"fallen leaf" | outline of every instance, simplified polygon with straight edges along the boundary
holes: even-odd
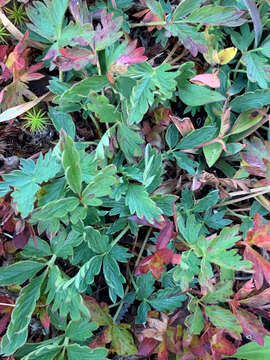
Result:
[[[218,52],[216,51],[214,51],[213,55],[214,61],[218,64],[223,65],[228,63],[235,57],[237,52],[237,48],[233,47],[228,47],[230,48],[226,48]]]
[[[221,86],[220,81],[217,75],[219,73],[217,72],[213,73],[214,74],[209,73],[201,74],[197,75],[189,80],[189,81],[198,85],[206,85],[212,88],[218,88]]]

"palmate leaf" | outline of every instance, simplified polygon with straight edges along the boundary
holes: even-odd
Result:
[[[145,186],[133,184],[129,184],[125,200],[126,205],[129,207],[131,214],[135,213],[139,217],[145,217],[148,222],[152,223],[154,219],[160,220],[161,211],[154,202],[149,196],[144,187]]]
[[[36,198],[36,194],[40,188],[40,184],[47,181],[52,178],[57,174],[61,167],[60,163],[57,157],[50,151],[44,156],[41,154],[36,163],[31,159],[21,159],[21,165],[20,170],[16,170],[9,174],[3,175],[3,178],[5,182],[5,186],[7,191],[6,183],[8,186],[12,186],[16,189],[12,194],[13,199],[17,204],[18,209],[21,213],[22,217],[27,217],[34,207],[34,203]]]
[[[267,89],[269,84],[270,79],[269,74],[269,63],[268,59],[253,52],[248,52],[246,53],[245,53],[243,58],[247,67],[247,73],[248,79],[252,82],[257,82],[260,87],[264,89]]]
[[[68,0],[46,0],[42,1],[35,1],[32,6],[26,8],[27,15],[32,23],[28,25],[29,29],[40,35],[42,37],[46,39],[51,43],[55,41],[59,38],[59,34],[61,34],[62,27],[64,16],[68,6]]]
[[[135,68],[135,74],[143,75],[141,79],[137,81],[137,85],[133,89],[132,94],[130,98],[131,108],[128,120],[129,124],[138,123],[141,121],[144,115],[148,110],[149,106],[153,105],[155,98],[156,94],[160,100],[163,101],[171,98],[175,89],[176,85],[176,81],[174,79],[178,76],[177,72],[168,72],[172,67],[168,64],[163,64],[156,68],[152,68],[148,63],[137,64]]]
[[[1,353],[5,355],[10,355],[14,353],[17,349],[25,343],[28,335],[28,326],[30,322],[32,314],[34,310],[38,299],[40,295],[40,289],[43,282],[45,278],[46,272],[38,277],[30,281],[28,285],[22,289],[20,296],[16,300],[15,308],[12,313],[11,320],[6,333],[2,339],[1,348]]]

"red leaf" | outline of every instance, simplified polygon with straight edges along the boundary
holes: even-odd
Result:
[[[49,328],[50,326],[50,318],[47,312],[43,307],[40,311],[40,318],[41,324],[44,326],[42,327]]]
[[[258,290],[262,287],[264,278],[268,283],[269,285],[270,283],[270,262],[269,262],[263,258],[260,254],[253,249],[247,244],[245,244],[246,246],[244,253],[244,258],[252,262],[254,267],[254,275],[253,275],[255,283],[256,289]]]
[[[158,236],[156,248],[159,249],[166,248],[166,247],[169,242],[171,238],[176,238],[175,234],[173,230],[173,224],[168,218],[164,217],[165,221],[165,225],[164,226],[160,232]]]
[[[257,213],[256,213],[253,220],[253,226],[252,228],[248,230],[247,235],[245,240],[248,244],[252,244],[270,251],[270,233],[269,235],[270,229],[270,222],[268,222],[264,225],[262,225],[262,220],[261,216]]]
[[[173,122],[182,136],[184,136],[194,130],[194,127],[192,122],[190,118],[188,117],[183,118],[179,118],[175,116],[170,116],[170,118]]]
[[[237,350],[233,343],[228,340],[225,336],[224,330],[221,330],[214,334],[210,341],[213,357],[214,360],[220,360],[222,357],[222,355],[228,356],[232,356]]]
[[[176,263],[180,263],[180,258],[173,255],[175,255],[172,250],[165,248],[163,248],[158,250],[153,254],[143,259],[139,264],[135,272],[135,275],[144,274],[148,272],[149,271],[151,271],[152,275],[157,279],[159,279],[164,270],[164,265],[168,265],[171,262],[175,261]]]
[[[248,298],[243,299],[239,301],[241,304],[249,306],[249,307],[258,308],[265,305],[270,303],[270,288],[267,289],[256,295],[252,296]]]
[[[155,339],[151,338],[144,338],[142,342],[141,342],[139,346],[138,353],[137,355],[143,357],[147,357],[153,354],[153,353],[155,349],[159,343],[159,341]]]
[[[259,345],[264,346],[264,335],[266,335],[270,336],[270,333],[264,328],[262,323],[260,319],[258,317],[251,313],[245,310],[232,306],[232,309],[234,314],[237,318],[239,321],[243,331],[244,335],[252,340],[256,341]]]
[[[5,315],[1,317],[0,322],[0,334],[2,334],[5,330],[11,318],[11,314],[5,314]]]
[[[206,85],[212,88],[218,88],[221,86],[220,81],[217,75],[219,73],[217,72],[212,74],[208,73],[196,75],[196,76],[190,79],[191,82],[196,84],[199,85]]]

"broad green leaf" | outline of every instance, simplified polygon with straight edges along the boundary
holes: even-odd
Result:
[[[263,55],[269,58],[270,58],[270,41],[269,36],[260,47],[261,49],[261,53],[262,51]]]
[[[49,111],[48,113],[52,122],[54,126],[59,133],[62,128],[73,140],[75,138],[76,128],[75,130],[75,125],[72,118],[70,114],[60,111],[53,107],[49,107]]]
[[[182,0],[178,6],[176,8],[173,14],[172,20],[173,18],[174,22],[175,20],[179,20],[181,19],[190,13],[194,10],[200,7],[201,3],[203,3],[203,0]]]
[[[117,111],[115,106],[109,103],[109,99],[105,96],[101,95],[90,94],[89,98],[91,102],[87,104],[88,109],[93,112],[94,112],[101,122],[112,123],[114,123],[120,121],[121,117],[121,112]]]
[[[185,149],[191,149],[195,147],[213,139],[217,131],[216,127],[212,126],[205,126],[201,128],[194,130],[183,137],[180,141],[176,147],[176,149],[184,150]]]
[[[51,43],[58,39],[62,29],[63,22],[64,16],[68,6],[68,0],[44,0],[44,2],[40,1],[33,2],[33,5],[26,8],[26,12],[28,17],[32,23],[28,24],[29,29],[40,35],[42,37],[47,39]]]
[[[144,302],[141,302],[137,310],[137,314],[135,323],[137,324],[141,324],[146,323],[148,312],[149,310],[150,312],[151,308],[149,304],[147,302],[143,301]]]
[[[79,360],[77,359],[84,360],[106,360],[107,350],[104,348],[99,348],[91,349],[87,346],[82,346],[78,344],[71,344],[66,346],[68,357],[69,360]]]
[[[205,306],[205,312],[208,317],[213,324],[215,326],[222,329],[225,329],[232,332],[237,334],[240,335],[242,331],[242,329],[236,317],[228,310],[221,307],[217,305],[212,305],[210,306]]]
[[[209,167],[212,167],[221,155],[223,149],[221,144],[217,142],[217,143],[210,144],[203,147],[203,152],[207,163]]]
[[[154,286],[155,280],[150,271],[146,274],[144,274],[137,277],[136,281],[137,289],[136,294],[136,298],[139,300],[148,299],[155,289]]]
[[[125,156],[128,161],[131,162],[134,160],[134,157],[140,157],[142,153],[141,148],[142,147],[138,146],[144,142],[142,138],[141,138],[139,134],[126,125],[122,123],[120,123],[118,127],[117,136],[117,138],[119,145]]]
[[[109,165],[101,170],[85,188],[82,194],[82,203],[93,206],[98,206],[102,204],[102,200],[98,198],[111,194],[112,189],[111,188],[116,182],[116,167],[113,165]]]
[[[67,181],[72,191],[80,195],[81,191],[82,181],[82,176],[80,162],[80,156],[71,137],[69,136],[62,130],[60,137],[60,145],[62,153],[62,163],[65,173]]]
[[[203,329],[204,327],[204,319],[200,306],[197,304],[195,307],[194,311],[189,315],[187,316],[185,320],[185,324],[188,328],[188,330],[190,334],[199,335]]]
[[[3,336],[1,344],[1,354],[8,355],[12,354],[20,347],[25,343],[28,335],[28,326],[31,320],[32,314],[36,306],[36,302],[40,296],[40,289],[45,277],[46,273],[45,273],[34,279],[32,279],[28,285],[22,289],[20,296],[17,298],[15,306],[11,316],[11,320],[5,335]]]
[[[50,256],[52,255],[50,247],[48,243],[44,240],[38,237],[36,237],[36,244],[34,241],[32,237],[31,236],[28,242],[21,253],[23,257],[25,257],[32,258],[30,257],[38,258]]]
[[[34,211],[31,217],[31,222],[36,223],[40,221],[45,221],[49,219],[52,220],[52,218],[62,218],[67,215],[67,213],[75,210],[75,209],[79,204],[79,199],[78,199],[74,197],[69,197],[67,198],[61,199],[54,201],[53,201],[38,209]]]
[[[63,93],[59,100],[61,105],[61,103],[66,104],[64,103],[70,102],[74,103],[79,102],[84,98],[88,96],[91,91],[95,91],[97,92],[102,90],[105,86],[109,84],[109,81],[106,76],[102,76],[94,75],[92,76],[74,84],[74,85]]]
[[[236,26],[242,25],[246,21],[240,17],[244,14],[234,7],[228,7],[208,5],[202,7],[198,9],[193,10],[192,13],[184,20],[188,23],[202,23],[208,25]]]
[[[234,354],[234,358],[235,357],[248,360],[268,360],[270,356],[270,339],[267,335],[264,340],[264,345],[263,347],[252,341],[238,348],[238,351]]]
[[[137,213],[135,214],[139,217],[144,216],[151,224],[154,219],[160,219],[161,211],[154,202],[149,196],[144,187],[145,186],[133,184],[129,184],[125,200],[126,205],[129,207],[131,214]]]
[[[2,266],[0,269],[0,284],[3,286],[14,284],[20,284],[32,277],[38,272],[46,265],[43,263],[36,262],[36,261],[27,260],[25,261],[20,261],[14,264],[7,266]]]
[[[181,307],[182,301],[183,303],[186,299],[186,295],[184,294],[177,295],[177,289],[173,288],[169,288],[165,289],[162,289],[155,293],[155,298],[151,298],[148,303],[155,309],[161,312],[169,311],[173,311],[177,308]]]
[[[241,113],[236,120],[229,134],[232,135],[238,134],[243,132],[251,128],[259,123],[262,119],[262,115],[259,113],[257,113],[251,110],[249,110]]]
[[[168,145],[171,149],[175,147],[179,140],[179,133],[174,123],[171,123],[167,129],[166,134],[166,141]]]
[[[232,289],[232,281],[228,281],[225,283],[219,283],[215,286],[213,291],[212,292],[208,292],[208,294],[202,297],[201,300],[205,303],[212,303],[225,302],[229,299],[233,292]]]
[[[40,183],[46,182],[54,177],[59,171],[61,167],[60,163],[56,156],[50,151],[44,156],[41,154],[36,163],[31,159],[21,159],[21,163],[20,170],[16,170],[10,173],[3,176],[5,183],[15,188],[15,190],[12,194],[13,199],[17,204],[18,209],[23,217],[27,217],[34,207],[34,203],[36,199],[36,194],[40,188]]]
[[[215,102],[225,101],[225,97],[222,95],[217,91],[210,90],[209,88],[193,84],[187,82],[181,83],[178,82],[178,93],[181,100],[181,101],[187,105],[192,106],[199,106]]]
[[[245,63],[247,67],[247,73],[248,79],[252,82],[257,82],[259,86],[263,89],[267,89],[268,88],[269,80],[267,73],[269,64],[266,58],[263,57],[253,52],[248,52],[244,54],[243,58]]]
[[[93,336],[93,331],[97,329],[98,328],[98,324],[94,322],[89,322],[88,320],[84,320],[82,321],[74,322],[74,321],[69,323],[65,332],[65,336],[69,338],[74,341],[84,341],[88,339]]]
[[[128,329],[130,326],[126,324],[116,324],[111,327],[110,331],[111,339],[111,345],[114,350],[118,355],[123,356],[129,356],[137,354],[138,351],[134,343],[134,339],[131,333]]]
[[[194,176],[196,172],[196,166],[197,168],[199,164],[191,159],[187,154],[181,151],[176,151],[173,153],[173,157],[174,156],[178,166],[183,169],[187,171],[190,174]]]
[[[247,110],[256,108],[260,108],[266,105],[269,105],[270,101],[270,89],[259,89],[252,92],[247,92],[244,94],[235,98],[230,104],[232,110],[239,113]]]

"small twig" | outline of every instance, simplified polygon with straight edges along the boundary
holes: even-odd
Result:
[[[7,306],[12,307],[16,307],[16,305],[15,304],[1,303],[0,302],[0,306]]]
[[[136,267],[137,267],[139,263],[144,250],[148,240],[149,240],[150,235],[152,231],[152,227],[151,226],[148,230],[147,234],[146,235],[143,243],[139,253],[138,256],[137,260],[136,260],[134,268],[136,269]]]

